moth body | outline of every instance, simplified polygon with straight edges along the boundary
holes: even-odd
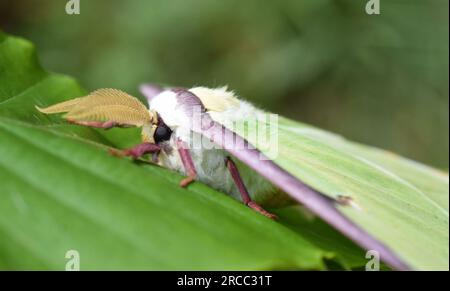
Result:
[[[179,153],[177,149],[177,138],[190,145],[189,150],[196,169],[198,180],[220,191],[228,194],[241,201],[241,196],[226,165],[226,158],[230,156],[225,150],[215,147],[206,139],[199,134],[191,131],[187,125],[191,121],[186,115],[175,92],[167,90],[152,98],[149,103],[149,109],[154,110],[167,126],[173,131],[169,140],[161,142],[161,150],[158,156],[158,163],[162,166],[186,175],[186,171]],[[229,123],[257,114],[257,109],[249,103],[237,99],[232,92],[226,91],[226,88],[213,89],[198,87],[188,90],[200,98],[208,113],[214,120],[222,124]],[[291,200],[287,196],[269,183],[266,179],[238,160],[234,160],[244,183],[252,199],[261,205],[273,207],[282,206]],[[194,143],[193,138],[201,142]]]

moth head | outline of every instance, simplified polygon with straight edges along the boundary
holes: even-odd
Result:
[[[159,116],[156,111],[150,111],[152,118],[152,122],[142,125],[142,142],[148,142],[158,144],[158,143],[166,141],[170,139],[172,131],[164,122]]]
[[[86,96],[73,99],[44,108],[35,107],[41,112],[46,114],[65,113],[63,117],[67,120],[75,123],[88,125],[93,122],[96,123],[104,123],[108,122],[112,123],[116,126],[128,127],[133,126],[142,128],[141,134],[143,142],[155,143],[161,136],[162,129],[157,129],[164,126],[156,111],[149,110],[136,98],[122,91],[115,89],[99,89]]]

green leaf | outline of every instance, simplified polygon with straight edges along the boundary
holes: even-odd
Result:
[[[81,269],[319,269],[327,268],[325,261],[333,260],[345,268],[362,267],[365,263],[363,251],[324,223],[296,209],[275,210],[282,218],[279,224],[256,213],[239,202],[200,183],[195,183],[185,190],[178,187],[180,175],[159,167],[111,157],[106,151],[107,146],[122,147],[131,146],[139,141],[139,133],[134,129],[116,129],[104,131],[65,124],[59,117],[41,115],[35,110],[34,105],[48,105],[87,93],[72,78],[43,71],[37,62],[34,48],[28,41],[0,34],[0,180],[0,269],[64,269],[66,262],[65,255],[68,250],[77,250],[80,254]]]
[[[43,261],[36,262],[36,266],[59,269],[64,267],[64,253],[70,249],[78,249],[83,259],[83,268],[122,269],[161,268],[165,269],[222,268],[255,269],[280,267],[287,268],[320,268],[322,252],[292,232],[242,207],[235,207],[232,199],[199,185],[191,186],[192,191],[183,191],[175,181],[165,178],[169,171],[150,166],[144,171],[129,161],[108,156],[103,148],[62,134],[10,120],[2,119],[0,126],[0,137],[3,142],[0,162],[2,185],[1,213],[0,226],[11,242],[23,247],[33,256]],[[14,259],[12,267],[28,268],[28,265],[16,265],[21,262]]]
[[[307,184],[328,196],[336,199],[340,196],[351,197],[354,206],[339,206],[340,210],[357,224],[395,251],[403,260],[416,269],[428,269],[447,270],[449,266],[449,238],[448,209],[449,189],[448,174],[439,171],[384,151],[350,142],[343,138],[295,121],[280,118],[277,129],[278,138],[258,139],[258,128],[250,126],[241,129],[237,128],[238,133],[245,136],[262,151],[268,154],[278,149],[278,155],[275,162]],[[270,133],[271,124],[262,122],[263,129]]]

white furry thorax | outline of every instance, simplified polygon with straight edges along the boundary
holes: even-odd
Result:
[[[222,87],[214,89],[203,87],[195,87],[188,90],[198,97],[206,108],[212,119],[226,126],[240,119],[245,119],[254,116],[258,111],[254,106],[247,102],[238,99],[232,91],[227,91],[227,87]],[[164,91],[152,99],[149,104],[150,110],[155,110],[167,125],[185,142],[189,142],[189,130],[186,130],[185,125],[191,121],[186,119],[186,116],[179,106],[176,93],[172,91]]]

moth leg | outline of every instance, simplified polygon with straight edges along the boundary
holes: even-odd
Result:
[[[277,219],[278,217],[277,216],[273,214],[268,212],[255,202],[251,200],[251,198],[243,181],[235,164],[231,159],[232,158],[228,157],[225,160],[226,165],[239,191],[241,195],[243,203],[254,210],[267,217],[271,219]]]
[[[187,187],[190,183],[194,182],[197,177],[196,169],[194,164],[190,153],[189,150],[184,142],[179,139],[177,141],[178,150],[184,167],[187,174],[187,177],[180,181],[180,186],[183,187]]]
[[[148,153],[153,153],[153,158],[152,156],[153,161],[156,161],[156,156],[162,148],[157,144],[149,143],[143,143],[135,146],[129,149],[122,150],[114,149],[109,149],[110,154],[121,157],[126,156],[130,156],[134,159],[137,159]]]
[[[90,127],[101,128],[105,129],[109,129],[115,127],[121,127],[121,125],[115,122],[111,121],[102,122],[100,121],[82,121],[70,120],[68,119],[67,121],[72,124],[80,125]]]

